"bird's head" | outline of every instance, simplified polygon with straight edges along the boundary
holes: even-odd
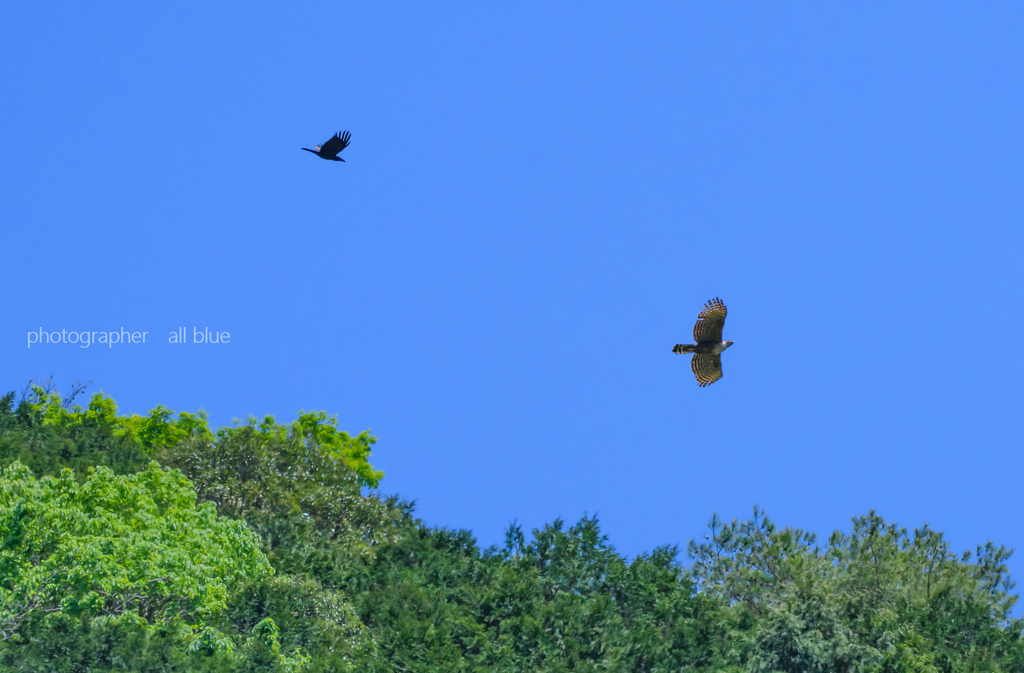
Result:
[[[730,347],[734,342],[735,341],[730,340],[724,342],[726,348]]]

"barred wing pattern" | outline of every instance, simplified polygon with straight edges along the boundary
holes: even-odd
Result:
[[[727,310],[723,302],[718,298],[714,298],[705,304],[704,308],[699,315],[693,333],[696,343],[712,342],[716,343],[721,342]]]
[[[691,368],[700,387],[709,385],[722,378],[721,357],[719,354],[712,355],[694,354],[691,361]]]

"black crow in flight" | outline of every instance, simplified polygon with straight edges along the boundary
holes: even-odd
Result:
[[[302,149],[316,154],[321,158],[326,160],[341,161],[346,161],[336,155],[350,145],[350,133],[347,131],[340,135],[337,133],[330,139],[322,145],[317,145],[315,149],[301,148]]]

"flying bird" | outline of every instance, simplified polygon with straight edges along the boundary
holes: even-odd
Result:
[[[336,155],[350,145],[350,133],[347,131],[341,134],[336,134],[322,145],[316,145],[315,149],[301,148],[302,149],[316,154],[321,158],[326,160],[339,161],[344,162],[345,160]]]
[[[693,331],[695,344],[678,344],[673,347],[673,352],[680,354],[693,354],[691,368],[700,387],[707,386],[722,378],[721,353],[735,342],[722,340],[723,327],[727,313],[726,307],[719,298],[714,298],[706,303],[699,315]]]

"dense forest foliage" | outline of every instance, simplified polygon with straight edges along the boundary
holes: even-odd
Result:
[[[503,546],[481,549],[468,531],[433,528],[415,517],[412,504],[374,491],[384,476],[369,463],[374,437],[348,435],[325,413],[303,413],[290,425],[268,417],[213,430],[203,414],[178,413],[159,406],[145,416],[119,414],[113,399],[95,393],[84,409],[39,386],[0,398],[0,671],[326,671],[416,672],[455,671],[794,671],[1024,671],[1024,624],[1009,615],[1016,596],[1005,565],[1009,551],[989,542],[972,553],[954,554],[940,533],[925,526],[909,531],[872,513],[854,519],[850,533],[833,533],[825,543],[804,531],[778,527],[757,509],[749,521],[724,524],[713,517],[704,540],[689,543],[686,566],[677,547],[660,548],[630,560],[615,552],[592,517],[570,525],[557,520],[528,534],[511,524]]]

